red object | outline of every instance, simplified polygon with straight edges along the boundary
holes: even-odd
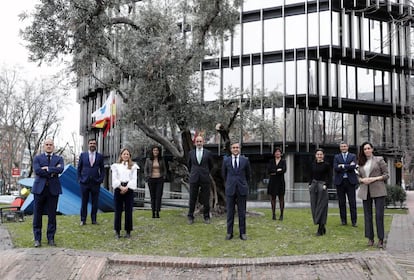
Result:
[[[12,177],[20,177],[20,169],[18,168],[12,168]]]
[[[17,197],[11,204],[11,206],[21,207],[23,205],[24,201],[24,199],[20,197]],[[17,211],[19,209],[15,208],[13,208],[9,210],[13,211]]]

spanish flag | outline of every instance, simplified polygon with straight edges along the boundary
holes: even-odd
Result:
[[[116,113],[116,109],[115,98],[114,94],[111,90],[110,94],[104,104],[99,109],[94,112],[93,112],[91,116],[96,120],[92,123],[92,127],[98,128],[101,129],[105,129],[102,137],[106,137],[108,132],[115,122]]]

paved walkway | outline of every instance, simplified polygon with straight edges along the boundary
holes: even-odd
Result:
[[[35,248],[13,249],[7,230],[0,226],[0,279],[151,279],[269,279],[334,279],[338,280],[367,279],[414,279],[414,192],[407,192],[407,206],[409,210],[409,215],[394,215],[391,230],[387,239],[386,250],[354,253],[294,256],[241,259],[215,258],[191,258],[125,255],[114,253],[87,251],[79,251],[61,248],[44,248],[40,250]]]

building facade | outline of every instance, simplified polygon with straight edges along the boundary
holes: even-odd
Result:
[[[308,165],[313,160],[315,148],[325,148],[326,160],[332,162],[341,140],[349,143],[352,152],[358,153],[358,146],[365,141],[372,142],[378,154],[385,156],[391,176],[389,184],[401,183],[401,169],[395,163],[400,161],[405,149],[411,144],[412,135],[413,67],[413,48],[412,44],[413,24],[409,19],[413,13],[413,4],[405,0],[370,1],[320,0],[313,1],[279,0],[245,0],[240,12],[240,21],[233,33],[223,40],[220,55],[216,57],[206,57],[201,66],[201,92],[206,103],[233,98],[228,94],[230,88],[240,92],[238,103],[251,105],[241,107],[240,117],[247,113],[261,121],[239,121],[232,129],[232,133],[239,136],[242,146],[242,153],[249,157],[254,169],[249,194],[249,200],[268,200],[266,193],[266,166],[275,147],[279,146],[283,149],[288,168],[285,177],[287,185],[287,201],[308,201]],[[90,130],[91,113],[104,102],[107,94],[97,87],[90,91],[91,83],[86,76],[79,88],[79,101],[81,105],[81,133],[85,136],[102,132]],[[102,140],[101,151],[112,155],[122,144],[123,138],[121,133]],[[207,135],[209,148],[220,157],[220,141],[218,135]]]

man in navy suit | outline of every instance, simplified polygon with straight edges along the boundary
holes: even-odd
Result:
[[[96,139],[89,139],[88,141],[89,151],[81,153],[79,159],[77,171],[78,175],[78,180],[80,184],[81,194],[82,200],[81,205],[80,218],[81,220],[80,225],[82,226],[86,224],[87,212],[87,208],[90,195],[92,207],[91,212],[91,220],[92,224],[97,224],[97,214],[100,190],[100,186],[103,182],[105,176],[104,161],[103,155],[97,152],[96,151]]]
[[[188,217],[188,224],[193,224],[194,220],[194,216],[195,206],[197,199],[200,193],[200,202],[203,206],[204,212],[204,222],[209,225],[210,221],[210,189],[211,185],[210,172],[213,167],[213,162],[211,153],[203,147],[204,143],[204,140],[202,136],[197,136],[195,139],[196,145],[196,149],[190,151],[188,159],[189,178],[190,190],[189,208]]]
[[[62,192],[61,184],[58,176],[63,172],[64,166],[63,157],[53,154],[54,148],[54,143],[52,139],[46,139],[44,143],[44,153],[35,156],[33,160],[33,167],[36,177],[32,188],[32,192],[34,196],[34,205],[33,230],[35,243],[34,244],[35,247],[41,247],[42,231],[42,215],[46,207],[48,216],[47,237],[49,246],[56,246],[54,239],[56,231],[56,212],[59,196]]]
[[[356,227],[357,225],[356,193],[356,185],[358,184],[358,180],[355,171],[357,162],[356,155],[348,152],[349,147],[348,144],[342,141],[339,146],[341,153],[335,155],[334,160],[334,165],[335,175],[334,182],[336,186],[337,190],[338,201],[342,226],[347,224],[346,203],[346,195],[348,198],[349,206],[350,210],[352,226]]]
[[[229,240],[233,238],[233,231],[235,208],[236,203],[237,205],[239,224],[239,229],[240,239],[247,240],[246,231],[246,203],[248,191],[248,183],[250,180],[250,174],[251,172],[249,160],[245,157],[240,155],[240,143],[233,143],[231,146],[231,151],[232,155],[223,159],[222,169],[222,173],[225,183],[226,206],[227,214],[227,234],[225,239]]]

